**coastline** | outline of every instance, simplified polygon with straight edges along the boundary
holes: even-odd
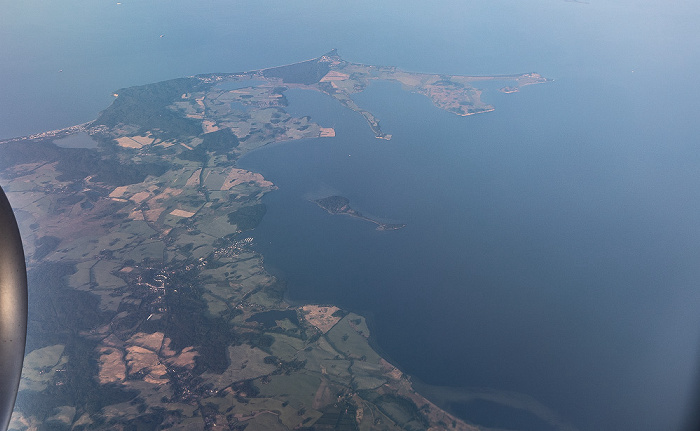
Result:
[[[83,420],[137,420],[143,412],[183,410],[183,404],[210,402],[220,396],[231,403],[240,399],[277,405],[284,411],[290,401],[302,406],[296,416],[279,413],[289,429],[337,414],[329,388],[333,387],[347,411],[357,412],[353,420],[359,425],[378,420],[444,429],[475,430],[473,426],[440,408],[414,390],[411,379],[381,355],[364,316],[333,306],[332,325],[320,327],[302,311],[318,305],[287,303],[287,286],[265,269],[264,255],[256,252],[249,234],[265,216],[262,197],[277,187],[258,173],[235,168],[238,158],[274,143],[327,136],[331,133],[306,117],[288,115],[283,93],[288,87],[322,91],[365,118],[377,138],[385,138],[374,115],[357,107],[349,96],[357,88],[342,90],[346,75],[336,73],[329,86],[320,87],[310,81],[329,74],[326,62],[363,71],[361,65],[344,62],[333,51],[325,56],[280,67],[230,75],[233,79],[262,77],[266,84],[227,91],[211,88],[222,80],[218,75],[169,81],[119,90],[120,96],[92,122],[5,141],[2,150],[19,150],[18,144],[28,140],[47,147],[54,140],[77,133],[87,133],[101,143],[96,149],[58,150],[49,155],[25,145],[26,157],[8,169],[9,190],[21,211],[28,212],[38,234],[27,236],[30,265],[37,266],[42,258],[70,262],[76,272],[65,279],[70,289],[92,293],[102,314],[96,319],[102,323],[84,329],[98,359],[98,383],[115,384],[122,391],[139,393],[144,402],[135,410],[108,404],[94,419],[90,414]],[[427,94],[438,106],[464,116],[463,111],[448,109],[463,98],[478,104],[479,92],[458,87],[455,92],[436,75],[425,75]],[[202,416],[206,424],[257,421],[263,416],[240,407],[234,418],[223,417],[218,410]],[[332,214],[345,214],[377,225],[377,230],[397,230],[406,225],[382,223],[347,206],[334,210],[315,202]],[[296,318],[259,324],[256,315],[295,310]],[[319,386],[312,402],[294,388],[298,385]],[[50,213],[33,205],[43,198],[63,210]],[[406,73],[386,68],[392,75],[383,76],[390,80],[406,80]],[[214,324],[217,332],[213,337],[196,336]],[[187,420],[196,420],[198,409],[185,408]],[[36,418],[29,409],[14,425]],[[61,374],[68,380],[80,378],[74,372]],[[236,104],[251,107],[244,113],[235,110]],[[86,176],[98,163],[101,172]],[[167,396],[157,395],[161,387],[168,387]],[[76,352],[66,351],[65,358],[76,357]],[[52,376],[37,378],[43,385]],[[23,183],[35,185],[28,192]],[[44,347],[27,354],[39,354]]]

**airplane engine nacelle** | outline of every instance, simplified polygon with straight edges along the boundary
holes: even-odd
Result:
[[[27,280],[24,254],[19,231],[12,209],[2,188],[0,188],[0,431],[6,430],[13,410],[20,379],[25,349],[28,305]]]

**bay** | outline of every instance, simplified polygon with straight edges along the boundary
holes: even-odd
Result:
[[[688,205],[697,208],[698,199],[688,200],[686,194],[699,180],[694,173],[676,170],[680,158],[697,156],[640,136],[634,130],[643,119],[617,114],[615,128],[592,131],[580,118],[594,116],[594,124],[604,124],[612,113],[579,103],[584,91],[593,104],[614,96],[607,84],[597,87],[563,82],[526,90],[513,96],[490,95],[500,102],[496,113],[462,119],[438,110],[419,95],[403,93],[396,84],[373,85],[356,100],[378,116],[392,141],[374,140],[360,116],[336,106],[322,95],[290,91],[291,111],[336,128],[337,137],[279,145],[252,153],[241,161],[241,166],[262,173],[281,188],[265,198],[270,209],[256,235],[268,266],[276,269],[288,284],[292,300],[333,303],[373,315],[377,344],[407,372],[432,385],[497,388],[534,397],[580,429],[659,429],[681,419],[691,380],[697,325],[692,313],[669,323],[670,309],[679,296],[698,301],[691,281],[698,271],[691,257],[699,255],[695,223],[679,224],[677,219]],[[408,224],[402,231],[376,232],[371,224],[326,214],[309,200],[331,194],[343,194],[361,212]],[[684,337],[687,343],[667,357],[659,332]],[[654,159],[654,172],[630,166],[651,153],[668,152],[668,160]],[[662,415],[658,403],[660,393],[667,401]],[[662,190],[649,186],[662,181],[670,184]],[[676,209],[659,211],[659,200]],[[572,110],[552,109],[563,104]]]

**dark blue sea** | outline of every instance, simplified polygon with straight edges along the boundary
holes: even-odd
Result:
[[[405,70],[467,75],[539,72],[555,82],[523,88],[518,94],[501,94],[490,85],[482,97],[497,108],[494,112],[463,118],[435,108],[428,99],[389,83],[374,83],[355,100],[376,115],[392,141],[376,140],[361,116],[316,93],[289,90],[290,111],[337,130],[337,137],[290,142],[255,151],[240,161],[240,166],[260,172],[280,188],[263,198],[269,210],[254,235],[268,269],[287,283],[290,300],[336,304],[369,315],[377,347],[435,398],[467,419],[492,428],[669,431],[679,427],[697,371],[700,334],[700,140],[700,92],[695,74],[700,67],[700,9],[693,2],[613,2],[517,1],[412,3],[398,2],[274,2],[264,5],[219,1],[123,2],[58,5],[8,3],[0,23],[0,56],[0,91],[0,138],[37,132],[92,120],[117,88],[199,73],[256,69],[315,57],[335,47],[348,61],[395,65]],[[376,231],[373,223],[325,213],[311,200],[331,195],[345,195],[361,213],[388,222],[407,223],[401,231]]]

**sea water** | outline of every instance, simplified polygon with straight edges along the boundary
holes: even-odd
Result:
[[[611,76],[609,81],[592,81],[584,73],[509,95],[489,93],[483,96],[498,106],[496,112],[465,118],[440,111],[419,95],[405,93],[395,84],[373,84],[355,100],[380,118],[384,132],[394,134],[391,141],[376,140],[360,116],[333,104],[330,98],[310,92],[289,92],[290,111],[336,128],[337,137],[281,145],[251,153],[240,165],[262,173],[281,188],[264,199],[270,208],[256,235],[268,266],[288,282],[291,299],[332,303],[372,314],[377,345],[405,371],[430,384],[498,389],[505,394],[522,394],[517,413],[482,420],[485,426],[512,426],[513,417],[523,429],[542,427],[529,418],[526,398],[531,397],[553,410],[536,418],[551,424],[568,423],[580,429],[661,429],[679,424],[692,376],[698,335],[694,308],[681,302],[698,303],[697,278],[698,229],[692,215],[700,208],[693,191],[699,184],[697,151],[687,142],[687,123],[661,132],[648,122],[681,120],[640,108],[648,96],[634,87],[652,87],[657,71],[645,75]],[[344,195],[358,211],[408,224],[401,231],[377,232],[372,224],[326,213],[309,200],[331,194]],[[451,406],[469,420],[470,404]],[[686,340],[668,351],[670,340]]]

